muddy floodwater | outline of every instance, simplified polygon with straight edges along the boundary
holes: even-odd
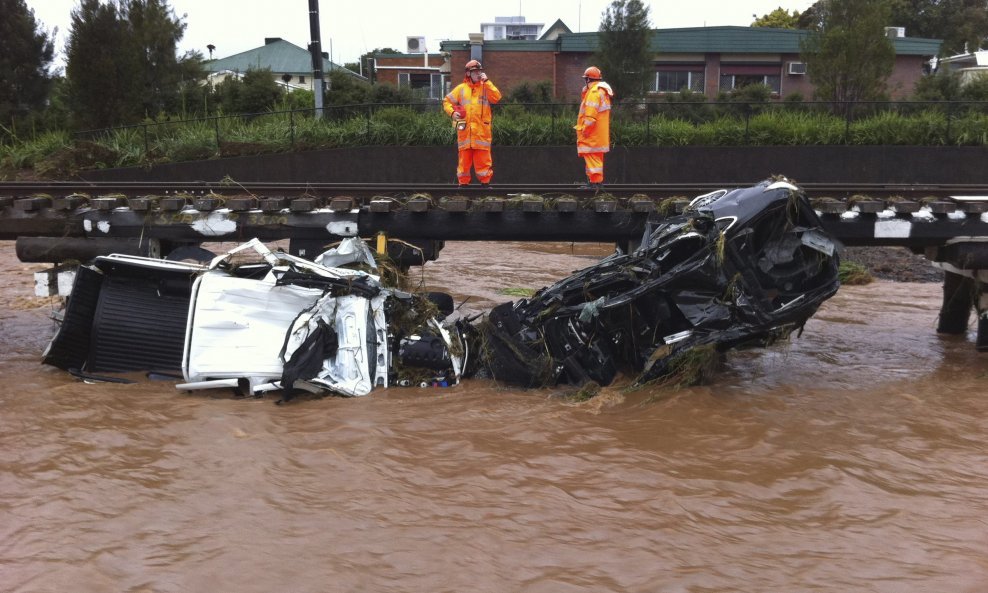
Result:
[[[975,352],[973,335],[944,338],[935,333],[941,285],[880,282],[862,287],[844,287],[808,322],[802,336],[770,349],[732,353],[712,385],[675,391],[629,390],[626,378],[587,403],[566,400],[566,390],[517,390],[477,378],[452,388],[391,388],[360,398],[301,398],[283,407],[265,399],[235,399],[230,392],[178,392],[172,383],[134,375],[139,384],[85,384],[39,360],[53,329],[50,302],[33,297],[31,272],[44,266],[19,263],[9,242],[0,245],[0,592],[390,592],[788,592],[977,593],[988,591],[988,355]],[[600,245],[456,243],[414,279],[451,292],[467,314],[509,299],[503,289],[540,287],[594,262],[608,250]]]

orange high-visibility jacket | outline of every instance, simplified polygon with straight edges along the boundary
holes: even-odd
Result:
[[[492,117],[491,105],[498,103],[501,98],[501,93],[490,80],[474,83],[467,79],[452,90],[443,100],[443,109],[447,115],[452,116],[454,106],[462,106],[465,110],[465,129],[457,132],[458,150],[475,149],[490,150],[492,141],[491,123]]]
[[[614,94],[611,88],[606,82],[594,81],[583,90],[577,123],[574,127],[577,134],[577,144],[578,154],[609,152],[609,124],[612,100]]]

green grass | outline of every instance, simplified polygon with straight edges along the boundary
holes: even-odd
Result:
[[[9,177],[27,169],[39,175],[56,177],[87,168],[141,166],[158,162],[176,162],[237,155],[357,146],[391,145],[404,146],[442,146],[455,144],[455,130],[438,106],[423,111],[400,106],[380,108],[369,114],[362,109],[345,118],[316,118],[307,113],[271,113],[248,118],[234,117],[188,122],[164,122],[113,130],[91,139],[89,150],[74,152],[78,141],[68,132],[50,132],[28,139],[11,139],[0,145],[0,174]],[[735,110],[710,104],[693,106],[653,106],[646,110],[629,106],[624,112],[616,110],[612,122],[612,143],[616,146],[728,146],[865,145],[988,146],[988,115],[971,109],[948,116],[944,110],[937,108],[882,111],[850,121],[824,110],[770,104],[747,120]],[[574,143],[575,106],[557,106],[554,110],[533,112],[520,105],[510,104],[497,107],[492,128],[495,146],[564,146]]]

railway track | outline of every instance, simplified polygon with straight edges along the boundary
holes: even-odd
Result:
[[[377,239],[399,266],[419,265],[437,257],[445,240],[617,242],[631,246],[641,238],[648,220],[681,213],[694,197],[717,189],[738,187],[733,183],[632,186],[612,185],[597,193],[572,186],[535,185],[461,189],[449,185],[237,183],[180,182],[170,183],[98,183],[70,182],[0,182],[0,240],[17,240],[17,256],[24,262],[86,261],[103,254],[120,253],[177,259],[210,259],[209,242],[288,239],[291,253],[305,257],[320,253],[327,244],[349,235]],[[869,185],[803,184],[803,188],[827,231],[845,245],[906,247],[948,266],[939,332],[964,333],[972,306],[980,312],[977,347],[988,351],[988,289],[988,187],[960,185]],[[52,268],[48,286],[54,286],[57,268]]]
[[[61,261],[76,250],[88,254],[119,248],[123,239],[150,239],[160,243],[163,254],[180,247],[222,241],[243,241],[255,237],[265,241],[290,239],[299,251],[316,248],[335,237],[387,235],[408,241],[439,242],[446,240],[632,242],[641,237],[648,216],[679,214],[697,194],[739,184],[608,186],[600,193],[571,186],[530,185],[458,188],[450,185],[397,185],[179,182],[171,183],[96,183],[72,181],[64,182],[7,182],[0,185],[0,240],[36,241],[21,255],[24,261]],[[982,243],[988,236],[988,198],[988,186],[805,185],[805,189],[829,232],[846,245],[899,245],[921,251],[966,237]]]
[[[131,182],[93,182],[79,180],[75,181],[0,181],[0,197],[27,198],[41,195],[55,198],[76,195],[92,197],[119,194],[130,197],[187,195],[192,197],[208,195],[269,197],[276,196],[291,198],[311,197],[324,199],[340,196],[366,198],[380,196],[399,197],[426,194],[436,196],[488,194],[506,196],[529,194],[548,196],[571,194],[579,196],[593,193],[573,185],[495,185],[486,190],[476,186],[463,190],[449,184],[422,184],[411,186],[404,184],[372,184],[254,182],[242,183],[233,181]],[[988,196],[988,185],[866,184],[805,183],[800,185],[808,197],[828,197],[843,199],[861,195],[877,199],[897,197],[912,199],[945,198],[953,196]],[[714,182],[689,184],[653,184],[643,185],[609,184],[605,187],[607,193],[619,197],[642,195],[653,198],[690,197],[718,189],[748,186],[750,182]]]

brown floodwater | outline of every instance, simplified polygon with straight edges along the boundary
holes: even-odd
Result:
[[[567,400],[563,389],[517,390],[477,378],[448,389],[391,388],[360,398],[309,398],[276,407],[274,397],[243,400],[224,392],[177,393],[172,382],[143,380],[137,384],[86,384],[38,361],[53,330],[50,302],[32,297],[32,272],[42,266],[17,262],[10,243],[0,243],[0,380],[0,591],[9,592],[489,592],[932,592],[988,592],[988,355],[975,352],[973,335],[945,338],[934,333],[942,288],[936,284],[879,283],[842,289],[808,322],[803,335],[775,348],[731,354],[713,384],[679,391],[629,390],[627,379],[582,404]],[[415,279],[453,292],[465,312],[480,312],[505,299],[504,288],[537,288],[591,263],[607,250],[597,246],[453,243]]]

